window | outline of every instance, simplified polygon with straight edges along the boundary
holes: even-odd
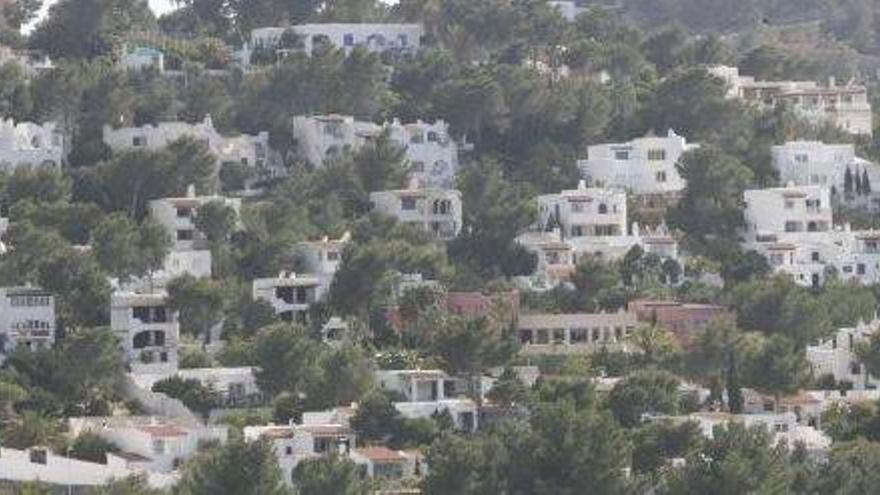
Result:
[[[570,342],[573,344],[582,344],[588,342],[588,329],[584,328],[574,328],[570,330]]]
[[[811,255],[811,260],[814,262],[820,262],[820,253],[818,252],[812,252]]]
[[[288,456],[289,456],[293,455],[293,450],[292,446],[286,446],[285,449],[285,455]]]
[[[141,147],[146,146],[147,142],[146,137],[144,136],[137,136],[133,137],[132,142],[133,147]]]
[[[413,161],[415,162],[411,162],[410,168],[412,172],[419,173],[425,172],[424,171],[424,162],[418,161]]]
[[[608,213],[608,208],[606,204],[602,203],[598,205],[598,213],[603,215]]]
[[[415,210],[417,205],[416,198],[412,197],[401,197],[401,210],[408,211]]]
[[[574,213],[583,213],[585,210],[585,203],[581,201],[571,201],[570,204],[571,211]]]
[[[154,454],[159,455],[164,455],[165,451],[165,444],[163,440],[159,439],[154,439],[152,443],[152,450]]]
[[[560,329],[553,329],[552,334],[553,332],[553,343],[558,345],[565,344],[565,333],[566,333],[564,329],[558,328]]]
[[[667,180],[667,176],[666,172],[662,171],[658,172],[657,171],[655,178],[657,183],[665,183]]]
[[[536,343],[540,345],[545,345],[549,344],[549,333],[547,329],[537,330],[536,339]]]
[[[802,231],[800,222],[794,221],[787,221],[785,224],[785,232],[797,232]]]
[[[327,254],[327,261],[337,261],[339,257],[339,252],[337,251],[328,251]]]
[[[29,452],[29,458],[31,463],[45,465],[47,464],[47,451],[42,449],[34,449]]]
[[[355,46],[354,45],[354,35],[350,33],[346,33],[343,37],[343,45],[347,47]]]
[[[190,217],[192,213],[192,209],[188,207],[179,207],[177,208],[176,209],[176,214],[178,218],[183,218]]]
[[[794,201],[790,200],[785,200],[784,207],[786,209],[793,209],[794,207]]]
[[[662,149],[652,149],[648,151],[648,161],[662,161],[666,160],[666,150]]]
[[[618,150],[614,152],[615,160],[620,161],[628,161],[629,159],[629,151],[623,150]]]
[[[800,163],[808,163],[810,157],[806,154],[796,154],[795,157],[795,162]]]
[[[865,275],[866,271],[866,265],[861,263],[860,262],[857,266],[857,274],[860,275]]]
[[[520,340],[523,345],[529,345],[533,343],[533,331],[530,329],[521,329],[520,332]]]
[[[177,233],[177,240],[180,241],[192,241],[194,238],[194,231],[192,230],[178,230]]]
[[[571,236],[574,237],[583,237],[584,235],[583,226],[572,226],[571,231]]]

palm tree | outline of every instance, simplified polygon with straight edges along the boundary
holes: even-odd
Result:
[[[642,355],[647,364],[657,364],[676,351],[676,345],[670,333],[662,328],[656,323],[638,325],[627,338],[630,343],[635,346]]]

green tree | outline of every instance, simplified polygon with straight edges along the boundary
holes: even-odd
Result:
[[[808,366],[804,350],[790,339],[782,335],[774,335],[766,340],[762,349],[745,364],[747,375],[747,383],[760,391],[774,396],[778,405],[781,395],[796,393],[806,381],[808,370]]]
[[[696,150],[685,153],[681,158],[677,166],[680,174],[687,183],[682,199],[676,207],[669,212],[670,223],[684,231],[688,245],[708,255],[718,255],[717,248],[737,238],[738,230],[745,225],[741,208],[742,194],[752,179],[753,173],[735,158],[715,148],[705,146]]]
[[[198,279],[190,275],[184,275],[169,282],[167,287],[169,307],[172,311],[178,311],[182,330],[196,336],[203,336],[206,345],[211,342],[211,332],[213,328],[222,318],[222,312],[226,303],[224,288],[219,282],[207,279]]]
[[[375,390],[363,396],[355,415],[351,420],[351,426],[358,434],[359,438],[365,441],[388,441],[398,432],[402,420],[400,414],[394,406],[388,394],[379,390]]]
[[[262,441],[246,442],[239,440],[232,440],[224,445],[206,450],[187,463],[183,470],[181,478],[175,492],[181,495],[205,495],[221,493],[232,495],[282,495],[286,493],[275,455],[270,445]]]
[[[78,459],[90,462],[106,464],[107,460],[107,453],[117,450],[114,445],[95,433],[85,432],[77,436],[69,448],[69,456]]]
[[[234,209],[228,206],[221,201],[212,201],[202,205],[197,209],[194,221],[195,226],[207,239],[213,245],[227,241],[235,228],[237,220],[237,215]]]
[[[707,441],[704,446],[688,456],[685,467],[672,471],[667,479],[668,486],[662,488],[661,493],[678,494],[701,494],[710,493],[724,495],[748,493],[789,493],[794,479],[794,474],[784,445],[776,445],[772,434],[761,427],[748,429],[741,424],[731,424],[726,427],[717,427],[711,440]]]
[[[838,443],[833,446],[827,463],[816,476],[819,486],[816,493],[841,495],[851,493],[868,493],[879,482],[878,477],[877,463],[880,458],[880,444],[860,439],[853,442]]]
[[[304,495],[365,495],[370,492],[368,486],[363,480],[358,467],[350,460],[336,456],[330,456],[313,459],[308,459],[299,463],[292,473],[292,477],[297,488],[297,493]]]
[[[629,427],[635,426],[642,421],[642,415],[646,413],[673,414],[677,412],[678,406],[678,392],[679,380],[673,375],[664,371],[649,370],[637,372],[629,376],[615,386],[609,394],[609,405],[618,421],[623,425]]]

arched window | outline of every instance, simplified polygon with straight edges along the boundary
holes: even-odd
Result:
[[[599,214],[607,214],[608,212],[608,208],[606,204],[602,203],[603,204],[599,204],[598,211]]]

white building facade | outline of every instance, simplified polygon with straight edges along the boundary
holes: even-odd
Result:
[[[373,211],[395,218],[399,223],[412,224],[434,235],[438,240],[445,241],[451,240],[458,236],[462,228],[462,203],[461,194],[458,190],[433,188],[412,188],[408,189],[376,192],[370,194],[370,199]]]
[[[576,314],[524,314],[519,316],[518,329],[523,355],[552,355],[589,354],[604,349],[611,351],[628,351],[630,347],[628,341],[638,322],[635,314],[622,311],[615,313]]]
[[[832,209],[830,205],[830,190],[823,186],[793,186],[791,187],[748,191],[744,192],[745,204],[745,215],[744,248],[755,250],[765,256],[774,271],[789,274],[800,285],[817,288],[824,284],[830,275],[864,284],[880,283],[880,231],[852,231],[848,225],[834,226]]]
[[[404,158],[408,165],[410,177],[427,186],[436,187],[451,187],[454,183],[459,167],[459,146],[451,137],[447,123],[441,120],[432,123],[419,120],[414,123],[403,124],[397,120],[382,125],[369,122],[357,121],[352,116],[330,115],[315,116],[297,116],[292,119],[293,133],[299,155],[313,166],[321,167],[325,161],[341,155],[346,152],[355,152],[366,144],[378,138],[386,130],[392,142],[404,150]]]
[[[147,125],[140,127],[132,127],[114,128],[106,125],[103,130],[103,142],[114,151],[160,150],[181,139],[187,137],[206,144],[211,153],[216,157],[218,167],[224,164],[237,164],[254,169],[261,173],[271,174],[269,159],[269,136],[267,132],[262,132],[257,135],[222,136],[215,128],[211,116],[207,115],[202,122],[192,124],[185,122],[162,122],[155,125]]]
[[[282,321],[306,324],[309,320],[309,310],[314,303],[318,302],[323,295],[320,291],[322,286],[320,280],[316,277],[308,275],[301,275],[294,273],[281,273],[278,277],[253,280],[253,299],[265,301],[271,304],[276,313]]]
[[[832,199],[844,204],[861,207],[875,211],[880,209],[880,189],[875,190],[875,185],[880,188],[880,167],[873,163],[856,155],[854,144],[829,144],[813,141],[794,141],[772,147],[772,164],[779,174],[781,184],[792,184],[796,186],[819,185],[830,189]]]
[[[588,158],[578,161],[578,166],[588,185],[601,188],[615,188],[625,190],[637,195],[674,195],[680,193],[685,187],[685,182],[678,172],[676,166],[682,154],[699,146],[687,143],[686,139],[670,130],[666,137],[645,137],[622,143],[596,145],[588,147]]]
[[[869,374],[865,366],[860,361],[856,353],[856,349],[859,344],[866,343],[871,336],[880,331],[880,321],[874,321],[870,323],[860,322],[854,327],[838,329],[832,337],[816,345],[807,347],[806,352],[807,359],[810,364],[814,378],[830,375],[838,382],[847,382],[856,390],[876,389],[880,384],[880,380]]]
[[[279,56],[289,53],[302,52],[310,56],[317,47],[327,45],[344,50],[347,55],[356,48],[361,47],[372,53],[414,54],[419,51],[425,32],[421,24],[369,23],[313,23],[284,27],[267,27],[255,29],[251,32],[250,41],[242,48],[240,57],[246,66],[250,64],[255,51],[263,50]]]
[[[722,80],[727,84],[729,97],[740,99],[762,108],[772,108],[779,104],[789,105],[800,117],[817,126],[828,124],[855,135],[872,135],[873,131],[872,109],[865,86],[853,84],[837,85],[833,77],[824,87],[813,81],[758,81],[753,77],[740,75],[738,68],[725,66],[709,66],[708,70],[710,74]]]
[[[54,122],[48,122],[41,125],[29,122],[15,123],[12,119],[0,120],[0,172],[10,172],[20,166],[37,167],[60,169],[66,157],[64,136]]]
[[[457,429],[468,432],[476,431],[479,421],[478,407],[474,401],[462,396],[461,383],[440,370],[377,370],[375,376],[380,388],[400,394],[405,399],[394,403],[395,408],[405,417],[411,419],[430,418],[445,412],[450,415]]]
[[[210,203],[219,203],[234,211],[237,224],[240,215],[241,207],[241,200],[237,198],[231,198],[223,196],[197,196],[194,187],[190,186],[187,191],[187,195],[183,197],[157,199],[149,202],[150,216],[166,229],[171,237],[173,250],[186,251],[205,247],[205,235],[196,227],[195,220],[199,208]]]
[[[32,350],[47,349],[53,347],[55,340],[56,324],[55,301],[54,295],[41,289],[29,287],[0,287],[0,362],[3,355],[17,348],[24,348]]]
[[[178,369],[179,324],[177,318],[177,314],[168,308],[167,295],[163,293],[143,293],[119,292],[111,297],[111,328],[118,339],[126,362],[134,373],[155,374],[172,373]]]

